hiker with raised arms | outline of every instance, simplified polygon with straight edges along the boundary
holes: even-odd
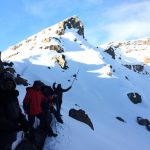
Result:
[[[61,115],[60,113],[62,102],[63,93],[66,92],[71,89],[72,86],[67,87],[69,88],[63,89],[61,85],[62,84],[58,84],[56,88],[56,82],[53,83],[53,88],[54,92],[57,96],[57,98],[55,100],[57,111],[58,115],[62,116]]]

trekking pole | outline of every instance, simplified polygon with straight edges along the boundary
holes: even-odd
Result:
[[[72,86],[77,78],[78,72],[79,74],[79,69],[78,69],[76,74],[73,75],[74,78],[71,84],[71,86]]]

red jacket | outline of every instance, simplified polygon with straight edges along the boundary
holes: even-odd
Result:
[[[25,90],[27,90],[27,92],[23,101],[23,103],[30,106],[29,112],[30,114],[28,115],[36,115],[42,112],[41,105],[42,101],[43,101],[47,98],[41,93],[43,92],[35,90],[33,87],[29,87]]]

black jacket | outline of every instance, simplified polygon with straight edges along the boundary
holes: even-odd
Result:
[[[9,132],[15,128],[16,124],[18,118],[21,113],[21,109],[20,109],[18,100],[17,95],[18,97],[19,93],[17,90],[7,91],[1,89],[0,92],[0,132],[4,132],[8,131]]]
[[[53,86],[54,93],[58,96],[58,100],[61,101],[62,101],[63,92],[66,92],[71,89],[71,86],[66,89],[64,89],[61,87],[55,87],[56,83],[54,83]]]

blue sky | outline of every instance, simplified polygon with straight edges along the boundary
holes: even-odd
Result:
[[[85,35],[88,41],[92,44],[96,46],[105,42],[115,40],[138,39],[136,38],[150,37],[150,0],[71,0],[54,0],[56,1],[48,0],[6,0],[1,2],[0,17],[0,49],[1,51],[7,48],[12,45],[17,43],[31,35],[36,33],[45,28],[65,19],[70,16],[77,15],[81,19],[84,24],[85,28]]]

